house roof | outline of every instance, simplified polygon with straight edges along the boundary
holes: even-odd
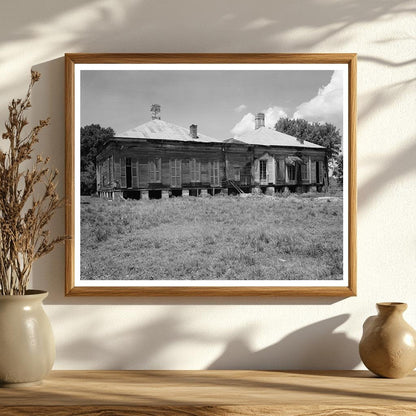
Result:
[[[225,140],[215,138],[199,133],[196,140],[190,134],[189,129],[158,119],[154,119],[122,133],[117,133],[114,137],[123,138],[136,138],[151,139],[166,140],[190,142],[213,143],[241,143],[253,145],[274,146],[309,148],[323,149],[323,147],[313,143],[306,141],[302,143],[295,137],[269,128],[263,127],[253,130],[248,131],[237,137]]]
[[[222,140],[204,135],[199,133],[197,139],[194,139],[190,134],[189,129],[158,119],[154,119],[125,132],[116,134],[116,137],[129,138],[140,138],[151,139],[168,140],[192,142],[222,142]]]
[[[236,138],[238,140],[245,143],[250,144],[254,144],[266,146],[278,146],[295,147],[310,148],[323,149],[323,147],[313,143],[306,141],[302,143],[295,137],[269,128],[264,127],[260,127],[260,128],[246,132]]]

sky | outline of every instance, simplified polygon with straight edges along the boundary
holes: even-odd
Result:
[[[221,139],[237,137],[250,129],[254,129],[254,118],[256,113],[264,111],[266,127],[273,127],[280,117],[304,118],[310,121],[334,123],[342,131],[342,72],[330,70],[290,70],[278,71],[263,70],[259,71],[177,70],[81,70],[81,127],[93,123],[106,127],[112,127],[116,132],[121,133],[151,120],[150,106],[158,103],[161,107],[161,119],[186,128],[197,123],[199,132],[209,136]]]

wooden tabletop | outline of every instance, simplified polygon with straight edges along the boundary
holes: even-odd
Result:
[[[402,379],[386,379],[378,378],[365,371],[171,371],[53,371],[41,386],[13,389],[0,389],[0,415],[52,415],[56,416],[69,415],[107,416],[118,415],[177,416],[202,416],[224,415],[240,416],[283,415],[330,416],[381,415],[395,416],[416,415],[416,374]]]

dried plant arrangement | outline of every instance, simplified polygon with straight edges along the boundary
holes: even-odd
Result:
[[[34,145],[39,141],[38,137],[41,130],[49,124],[50,119],[42,120],[26,134],[25,127],[29,124],[24,112],[31,107],[30,100],[33,86],[40,79],[40,74],[32,70],[30,84],[25,98],[13,100],[9,106],[9,117],[5,124],[6,131],[2,135],[2,139],[8,141],[8,149],[4,151],[0,150],[0,290],[1,295],[24,295],[28,285],[32,266],[34,261],[52,251],[56,244],[64,240],[64,236],[50,238],[50,231],[46,228],[56,209],[62,205],[63,200],[59,198],[56,190],[58,170],[51,171],[48,165],[49,159],[38,155],[29,168],[24,167],[31,163]]]

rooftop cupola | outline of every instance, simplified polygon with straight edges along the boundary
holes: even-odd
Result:
[[[159,120],[161,119],[160,115],[161,111],[161,106],[158,104],[152,104],[150,111],[151,111],[152,116],[152,120]]]

